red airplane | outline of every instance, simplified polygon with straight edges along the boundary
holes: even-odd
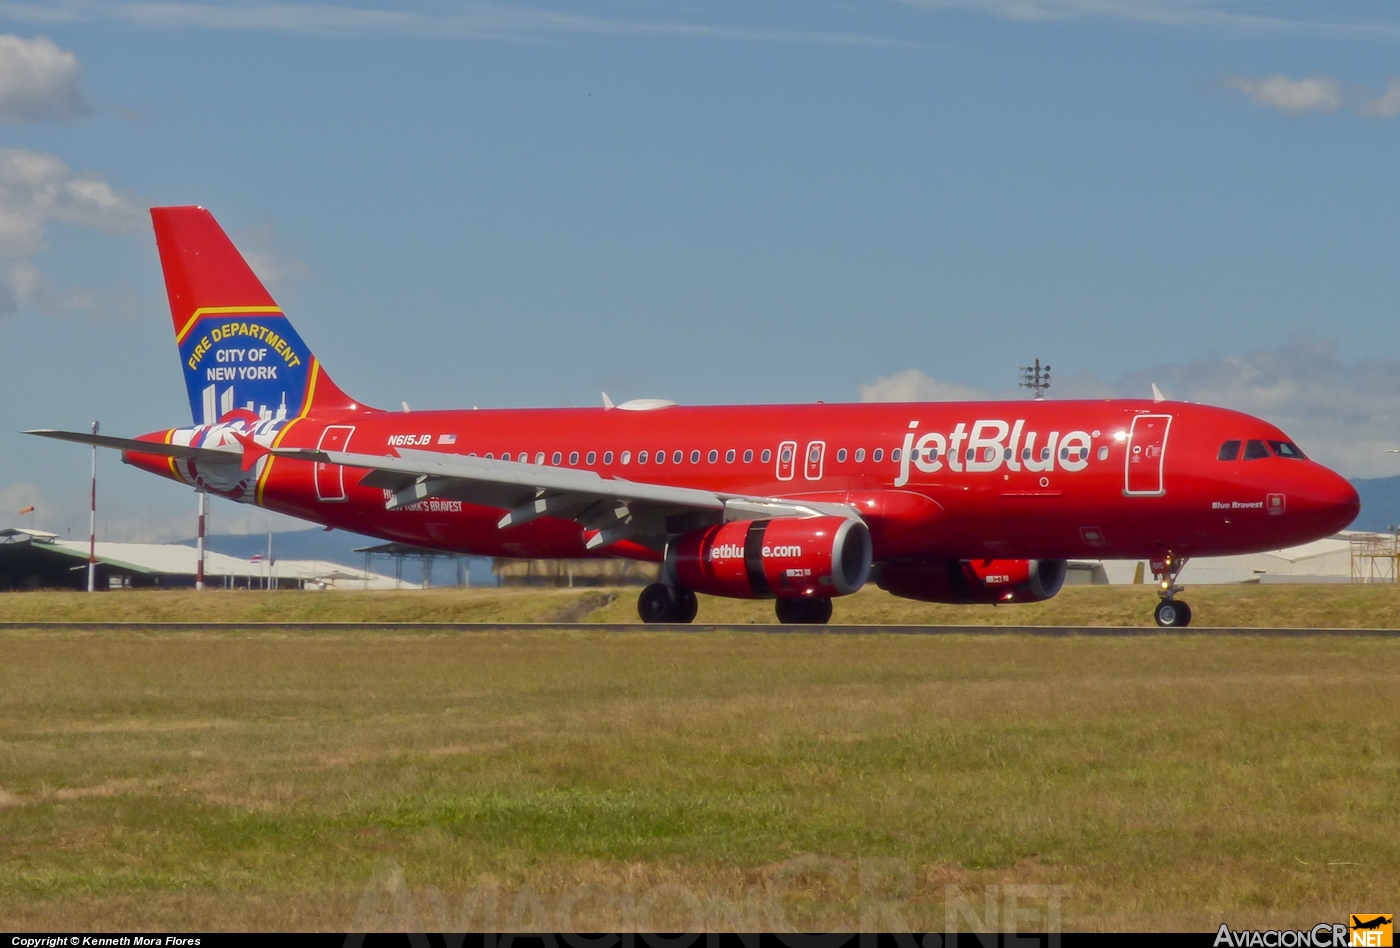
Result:
[[[126,463],[224,497],[354,532],[441,551],[526,558],[626,557],[662,563],[662,580],[641,592],[638,613],[647,622],[692,622],[698,593],[741,598],[773,598],[782,623],[826,623],[835,597],[852,594],[871,581],[895,595],[928,602],[989,603],[1041,601],[1060,591],[1069,558],[1150,560],[1160,581],[1159,626],[1185,626],[1192,616],[1175,580],[1189,557],[1266,551],[1325,537],[1347,526],[1359,511],[1359,495],[1345,479],[1307,458],[1279,428],[1239,412],[1180,402],[1133,400],[679,407],[665,400],[642,400],[592,409],[384,411],[358,403],[333,382],[209,212],[201,207],[152,208],[156,238],[195,424],[128,439],[46,430],[29,433],[121,449]]]

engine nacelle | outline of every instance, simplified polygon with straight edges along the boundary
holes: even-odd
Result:
[[[859,520],[831,516],[802,519],[784,518],[772,520],[736,521],[685,534],[668,545],[666,554],[667,568],[682,586],[699,592],[734,598],[761,598],[830,597],[850,594],[861,588],[869,577],[872,561],[872,545],[868,528]]]
[[[878,586],[896,596],[928,602],[969,604],[1040,602],[1051,598],[1059,592],[1065,580],[1067,564],[1063,559],[1022,560],[933,560],[887,563],[881,567]]]

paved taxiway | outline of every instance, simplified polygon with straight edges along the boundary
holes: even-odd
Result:
[[[1355,637],[1400,637],[1400,629],[1232,628],[1194,627],[1189,628],[1040,626],[833,625],[729,624],[551,623],[348,622],[47,622],[0,621],[0,630],[102,631],[107,630],[188,631],[258,631],[345,632],[374,630],[434,632],[456,631],[499,632],[557,630],[608,632],[747,632],[771,634],[893,635],[945,635],[1070,637],[1075,636],[1124,637],[1170,635],[1297,637],[1320,636]]]

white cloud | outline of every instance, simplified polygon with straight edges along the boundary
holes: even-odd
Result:
[[[296,255],[299,248],[297,242],[277,239],[272,223],[263,222],[245,226],[234,237],[234,242],[240,252],[258,277],[274,296],[294,282],[314,278],[314,272]]]
[[[1290,115],[1295,115],[1307,112],[1334,112],[1342,106],[1344,99],[1341,84],[1334,78],[1318,76],[1295,80],[1282,75],[1274,75],[1259,79],[1238,77],[1228,80],[1228,86],[1244,93],[1257,105],[1271,107]]]
[[[1391,118],[1400,113],[1400,78],[1391,78],[1385,91],[1377,97],[1362,104],[1360,110],[1362,114],[1376,117]]]
[[[686,37],[704,39],[830,45],[906,45],[904,41],[854,33],[742,28],[681,21],[594,16],[508,3],[470,3],[454,5],[447,12],[388,9],[320,3],[217,4],[189,2],[103,2],[99,0],[57,0],[51,3],[0,2],[0,12],[11,18],[39,23],[116,21],[162,30],[187,28],[280,33],[325,37],[348,37],[370,35],[403,35],[439,39],[513,40],[545,34],[577,34]]]
[[[93,307],[97,298],[89,291],[79,289],[55,290],[31,260],[46,247],[47,225],[54,221],[113,234],[133,233],[144,220],[133,198],[115,191],[100,175],[92,172],[75,173],[55,155],[18,148],[0,148],[0,316],[13,313],[20,304],[31,305],[49,314]]]
[[[1057,399],[1122,397],[1150,399],[1153,382],[1170,398],[1236,409],[1282,427],[1310,456],[1350,477],[1400,476],[1400,456],[1386,452],[1400,446],[1400,358],[1345,360],[1338,353],[1335,341],[1306,331],[1297,333],[1280,345],[1236,355],[1210,355],[1133,372],[1111,381],[1085,376],[1057,378],[1050,396]],[[1005,396],[938,382],[919,371],[911,369],[860,387],[861,401],[979,399]]]
[[[941,382],[916,369],[907,369],[891,376],[878,378],[874,383],[858,385],[860,401],[866,402],[956,401],[985,399],[990,396],[981,391],[955,383]]]
[[[1400,360],[1390,358],[1347,361],[1339,356],[1335,341],[1306,331],[1293,334],[1284,344],[1239,355],[1212,355],[1132,373],[1108,384],[1085,378],[1067,380],[1060,393],[1064,397],[1147,396],[1154,381],[1171,397],[1235,409],[1264,419],[1281,427],[1311,456],[1349,476],[1370,477],[1400,475],[1400,461],[1386,449],[1400,446]]]
[[[961,10],[1010,20],[1045,21],[1093,18],[1172,27],[1198,28],[1243,32],[1322,36],[1340,39],[1400,39],[1400,24],[1393,20],[1367,20],[1324,18],[1317,11],[1330,12],[1328,8],[1291,5],[1294,11],[1306,11],[1306,15],[1289,15],[1289,5],[1277,3],[1268,6],[1269,14],[1259,13],[1260,5],[1238,0],[904,0],[908,5],[931,10]]]
[[[17,122],[78,117],[88,111],[79,90],[81,68],[75,54],[61,49],[44,36],[26,40],[12,34],[0,34],[0,120]]]

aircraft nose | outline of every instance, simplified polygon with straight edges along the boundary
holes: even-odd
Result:
[[[1335,533],[1346,528],[1354,521],[1360,512],[1361,503],[1358,493],[1350,482],[1329,469],[1319,466],[1311,473],[1301,493],[1309,511],[1317,521],[1319,528],[1325,528],[1328,533]]]

